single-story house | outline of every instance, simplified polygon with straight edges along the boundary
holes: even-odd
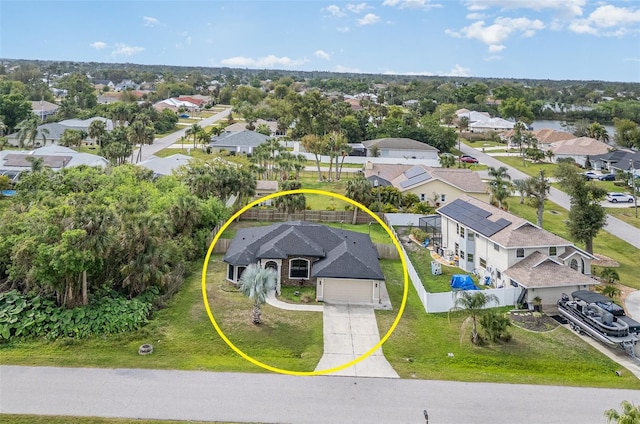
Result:
[[[182,154],[175,154],[170,156],[162,158],[158,157],[154,157],[138,163],[137,165],[153,171],[154,176],[161,176],[172,175],[175,170],[180,167],[189,164],[193,157]]]
[[[40,118],[40,120],[44,120],[50,116],[54,115],[60,107],[58,105],[44,100],[39,101],[31,101],[32,111],[34,114]]]
[[[538,147],[541,148],[547,147],[553,143],[576,138],[573,134],[567,132],[546,128],[537,130],[533,130],[529,133],[533,136],[538,140]],[[502,133],[500,137],[504,140],[509,141],[515,134],[515,130],[509,130],[509,131]]]
[[[385,164],[366,162],[364,169],[365,176],[373,186],[395,186],[402,194],[412,193],[418,196],[420,200],[429,203],[434,206],[440,206],[448,203],[465,194],[473,196],[485,201],[489,202],[489,186],[482,181],[478,173],[468,169],[458,168],[437,168],[419,165]]]
[[[554,153],[553,160],[557,162],[558,159],[565,158],[573,158],[577,164],[584,166],[586,162],[587,157],[591,158],[593,156],[601,155],[607,153],[612,148],[609,145],[596,139],[585,137],[574,138],[572,139],[559,141],[552,143],[547,147],[541,146],[542,150],[548,150]]]
[[[245,154],[250,155],[256,147],[270,139],[269,137],[259,133],[245,129],[237,132],[226,132],[211,138],[210,146],[213,151],[220,152],[221,150],[225,150],[235,154]]]
[[[590,157],[593,169],[603,169],[612,171],[624,171],[628,172],[632,168],[640,171],[640,152],[634,151],[630,149],[620,149],[616,150],[612,150],[604,154]]]
[[[84,131],[88,133],[89,125],[96,120],[104,121],[106,131],[112,131],[114,127],[112,120],[101,117],[94,117],[83,120],[77,119],[69,119],[53,123],[46,123],[38,126],[38,134],[36,138],[36,145],[39,146],[42,142],[42,135],[44,134],[46,140],[46,144],[57,144],[65,130],[70,129]],[[8,143],[13,146],[19,146],[18,131],[7,136]],[[96,141],[88,137],[84,140],[86,144],[94,144]],[[42,133],[41,129],[46,129],[48,133]]]
[[[507,131],[513,129],[515,125],[515,122],[496,117],[487,120],[483,120],[474,122],[469,125],[469,131],[479,133],[491,131]]]
[[[188,101],[183,101],[176,98],[167,98],[169,99],[162,100],[153,104],[153,106],[156,110],[161,111],[165,109],[168,109],[176,112],[180,109],[185,109],[189,111],[194,111],[199,109],[198,105]]]
[[[50,145],[44,147],[29,151],[4,150],[0,152],[0,175],[8,176],[14,183],[18,181],[22,172],[30,171],[32,166],[32,162],[30,158],[37,158],[42,159],[44,167],[48,167],[55,171],[65,168],[83,165],[100,167],[104,168],[109,164],[108,160],[100,156],[92,154],[78,152],[72,149],[56,145]]]
[[[255,193],[252,200],[256,200],[271,194],[278,192],[279,186],[278,181],[272,180],[257,180]],[[269,199],[262,203],[266,206],[272,206],[272,199]]]
[[[261,125],[266,125],[271,131],[270,137],[274,137],[287,135],[278,129],[278,121],[270,121],[259,119],[254,123],[254,127],[256,128]],[[247,122],[237,122],[224,128],[224,132],[238,132],[242,131],[247,130]]]
[[[417,159],[438,160],[438,156],[439,150],[431,145],[407,138],[381,138],[383,139],[367,140],[362,142],[366,149],[366,156],[370,157],[374,156],[374,150],[377,149],[379,158]]]
[[[468,118],[468,125],[476,122],[486,121],[492,118],[488,112],[484,112],[472,111],[465,108],[461,108],[463,109],[459,109],[455,112],[457,117],[457,121],[464,117]]]
[[[263,267],[275,269],[277,276],[276,292],[280,293],[282,286],[301,286],[316,287],[316,300],[326,302],[375,304],[380,303],[381,286],[385,278],[379,264],[378,253],[368,234],[339,229],[320,224],[301,221],[292,221],[265,226],[238,229],[223,259],[227,266],[226,279],[237,284],[246,268],[249,264],[258,264]]]
[[[524,219],[470,196],[463,196],[438,209],[437,213],[441,216],[441,224],[442,248],[446,257],[453,258],[460,268],[470,273],[474,271],[490,281],[493,286],[498,287],[514,286],[522,288],[519,303],[531,303],[538,296],[544,304],[555,304],[562,292],[584,289],[590,285],[598,284],[597,280],[591,278],[591,262],[594,256],[578,248],[571,242],[543,229]]]

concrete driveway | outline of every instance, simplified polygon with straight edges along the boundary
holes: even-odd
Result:
[[[344,304],[329,304],[325,303],[323,313],[323,325],[324,353],[317,366],[315,371],[330,369],[352,361],[375,346],[380,340],[375,314],[372,306]],[[399,378],[382,353],[382,349],[378,349],[371,355],[362,361],[348,368],[333,373],[329,375],[365,377]]]

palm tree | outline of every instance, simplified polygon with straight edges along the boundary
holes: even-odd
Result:
[[[27,140],[27,146],[35,147],[35,143],[39,134],[42,138],[43,146],[46,145],[46,137],[49,133],[48,129],[44,128],[39,128],[39,120],[34,114],[32,116],[20,122],[17,126],[18,132],[17,136],[20,148],[25,148],[25,140]]]
[[[600,277],[603,282],[608,284],[612,284],[619,280],[619,275],[616,270],[610,267],[605,267],[600,273]]]
[[[592,122],[587,129],[587,136],[604,142],[609,142],[609,137],[608,133],[606,129],[603,125],[598,122]]]
[[[139,151],[136,159],[136,163],[141,160],[142,156],[143,144],[152,144],[155,137],[155,131],[151,121],[146,115],[138,116],[134,121],[127,129],[127,137],[132,146],[139,144]],[[133,148],[132,150],[132,157],[133,155]]]
[[[196,123],[195,123],[184,133],[188,136],[193,136],[194,148],[195,149],[196,149],[196,145],[199,135],[199,133],[203,130],[201,126]]]
[[[454,166],[456,161],[454,156],[450,154],[441,154],[439,157],[439,161],[441,166],[445,168],[448,168]]]
[[[243,294],[254,301],[251,317],[253,323],[257,325],[262,323],[261,316],[261,307],[265,302],[268,293],[276,288],[277,274],[272,268],[263,268],[256,264],[250,264],[244,271],[240,279],[240,289]]]
[[[551,185],[544,175],[544,170],[541,169],[539,173],[539,177],[531,177],[526,180],[527,197],[528,196],[532,198],[534,205],[537,209],[537,225],[542,229],[543,221],[544,205],[548,194],[550,193]]]
[[[280,196],[275,199],[275,205],[278,209],[287,213],[288,214],[292,214],[298,211],[304,210],[306,207],[306,198],[304,194],[301,193],[297,194],[291,194]],[[298,181],[292,180],[287,180],[282,183],[282,191],[297,190],[302,188],[302,184]]]
[[[546,150],[545,152],[545,156],[550,163],[552,162],[554,155],[553,151],[549,150]]]
[[[621,403],[622,409],[621,413],[615,409],[610,409],[605,411],[604,414],[607,419],[609,423],[626,424],[636,424],[640,423],[640,407],[635,405],[628,401],[624,400]]]
[[[513,180],[512,184],[514,189],[518,192],[520,196],[520,200],[519,203],[522,204],[524,203],[524,199],[527,194],[528,188],[528,180],[524,179],[515,179],[517,180]]]
[[[362,176],[348,180],[347,182],[345,195],[351,199],[368,207],[372,199],[372,186],[370,181]],[[358,207],[354,207],[354,212],[352,222],[355,226],[357,219]]]
[[[497,180],[511,180],[511,176],[508,173],[508,168],[504,166],[501,166],[497,168],[491,167],[488,168],[488,174],[493,177]]]
[[[477,346],[480,342],[480,338],[477,329],[477,316],[481,314],[483,310],[489,303],[494,302],[498,303],[499,301],[498,297],[492,293],[487,295],[480,291],[471,292],[469,291],[454,291],[453,294],[455,298],[454,305],[450,310],[450,312],[463,312],[470,316],[472,320],[472,343]]]
[[[92,121],[88,129],[88,135],[96,141],[102,149],[102,144],[104,137],[106,133],[106,127],[105,122],[97,119]]]

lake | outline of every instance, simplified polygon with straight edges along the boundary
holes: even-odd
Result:
[[[564,128],[562,124],[566,124],[566,121],[554,120],[536,120],[531,124],[534,130],[545,129],[545,128],[554,129],[554,130],[571,132]],[[607,131],[610,139],[612,142],[615,134],[615,130],[614,126],[610,125],[603,125]]]

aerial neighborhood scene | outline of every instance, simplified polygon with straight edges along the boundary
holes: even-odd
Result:
[[[107,2],[109,1],[3,1],[0,23],[0,421],[8,423],[486,423],[539,422],[640,424],[640,60],[638,48],[640,6],[629,1],[389,0],[375,2],[171,1]],[[64,15],[66,24],[51,20]]]

